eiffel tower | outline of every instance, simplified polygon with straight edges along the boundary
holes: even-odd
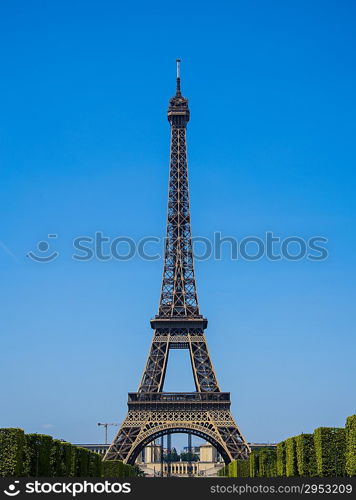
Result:
[[[180,59],[177,63],[176,92],[169,102],[168,117],[171,129],[169,186],[167,227],[162,284],[158,314],[150,321],[154,333],[145,369],[137,392],[128,394],[128,413],[112,443],[106,453],[104,460],[120,460],[133,465],[141,450],[152,441],[165,435],[179,432],[196,435],[210,442],[218,451],[226,463],[236,459],[244,459],[248,457],[250,449],[235,422],[230,410],[230,393],[221,392],[209,353],[204,331],[207,327],[207,319],[200,314],[196,287],[191,236],[186,136],[186,130],[190,115],[187,99],[182,96],[180,85]],[[191,393],[163,393],[163,389],[169,349],[189,349],[196,391]]]

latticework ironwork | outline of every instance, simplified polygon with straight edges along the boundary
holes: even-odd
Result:
[[[188,177],[186,147],[186,129],[178,127],[172,122],[171,135],[171,151],[168,210],[164,268],[159,313],[159,317],[199,317],[199,309],[196,288],[193,259],[190,218]],[[183,101],[187,107],[187,100]]]
[[[235,423],[230,411],[229,393],[206,393],[202,395],[198,393],[134,393],[129,395],[129,410],[127,416],[106,455],[105,459],[122,459],[129,463],[133,463],[143,447],[153,440],[165,434],[177,432],[190,433],[209,441],[215,446],[226,462],[236,459],[242,459],[247,457],[248,447]]]
[[[210,441],[218,450],[226,462],[240,458],[247,458],[250,450],[231,414],[229,393],[221,393],[210,357],[204,332],[208,321],[200,314],[195,280],[190,215],[186,135],[186,129],[190,116],[188,100],[182,96],[180,88],[179,59],[177,65],[177,83],[175,96],[170,99],[167,116],[171,126],[171,142],[168,205],[167,228],[162,285],[158,314],[151,321],[154,334],[146,365],[137,393],[129,394],[128,413],[105,456],[106,460],[120,459],[133,464],[141,449],[151,441],[169,432],[189,432]],[[189,349],[196,390],[196,393],[164,393],[163,389],[169,349]]]

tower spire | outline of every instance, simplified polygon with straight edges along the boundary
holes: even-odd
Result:
[[[177,96],[181,96],[180,81],[180,65],[181,61],[178,57],[178,59],[176,59],[176,94]]]

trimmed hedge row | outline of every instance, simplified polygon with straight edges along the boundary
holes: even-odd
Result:
[[[237,461],[234,461],[228,464],[228,476],[231,477],[236,477],[237,471]]]
[[[282,442],[278,443],[276,448],[262,448],[252,451],[248,460],[239,460],[232,462],[219,471],[219,476],[238,477],[270,477],[281,476],[294,477],[298,476],[305,477],[331,477],[356,476],[356,414],[347,418],[345,429],[321,427],[315,430],[313,434],[303,434],[289,438]]]
[[[278,475],[290,477],[300,476],[309,477],[317,476],[322,477],[341,477],[346,475],[345,464],[346,447],[345,436],[345,429],[341,428],[330,428],[322,427],[315,430],[313,434],[302,434],[298,436],[292,437],[277,445],[277,455],[279,453],[279,458],[277,464]],[[281,452],[285,448],[285,453]]]
[[[236,477],[274,477],[277,475],[276,460],[276,450],[268,447],[252,451],[248,459],[244,460],[242,459],[234,461],[223,467],[218,473],[219,476]]]
[[[287,477],[294,477],[298,475],[297,457],[296,448],[296,441],[295,437],[290,437],[285,442],[285,451],[286,449],[285,458],[285,469]]]
[[[277,476],[286,476],[286,445],[285,441],[283,441],[279,443],[278,442],[276,451],[277,459]]]
[[[252,451],[249,457],[249,463],[250,473],[250,477],[259,477],[259,452],[257,451]]]
[[[27,475],[29,468],[25,434],[21,429],[13,428],[6,429],[0,429],[0,477],[12,476],[19,477]]]
[[[250,475],[250,466],[249,459],[246,460],[240,459],[236,461],[237,463],[237,477],[249,477]]]
[[[115,460],[110,461],[102,461],[103,470],[102,475],[104,477],[116,478],[114,477],[132,477],[137,475],[136,467],[131,465],[125,464],[121,461]]]
[[[316,458],[315,453],[314,442],[314,438],[313,434],[302,434],[295,437],[296,445],[298,475],[306,477],[312,477],[317,475]]]
[[[111,462],[102,462],[102,456],[85,448],[78,447],[66,442],[59,441],[47,435],[37,434],[26,434],[20,429],[0,429],[0,477],[117,477],[135,476],[137,472],[135,468],[119,461]]]
[[[253,450],[250,455],[249,460],[249,477],[275,477],[277,474],[277,454],[275,448],[264,447],[257,450]]]
[[[56,444],[51,436],[39,434],[28,434],[26,438],[29,456],[29,471],[28,475],[32,477],[53,477],[56,466],[55,462],[56,454]]]
[[[259,457],[259,477],[277,477],[277,458],[276,449],[270,448],[263,448],[258,451]]]
[[[346,446],[345,429],[341,428],[332,428],[320,427],[314,431],[314,441],[317,470],[317,475],[324,477],[345,476],[345,462]]]
[[[356,476],[356,414],[347,418],[346,423],[345,432],[346,436],[346,465],[345,463],[346,474],[349,476]]]

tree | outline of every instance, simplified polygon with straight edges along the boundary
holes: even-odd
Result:
[[[181,453],[180,457],[182,461],[187,461],[187,462],[191,461],[192,462],[199,461],[199,456],[191,452],[189,452],[183,453],[185,452]]]
[[[171,452],[164,455],[164,461],[167,462],[175,462],[179,461],[180,457],[175,448],[172,448]]]

